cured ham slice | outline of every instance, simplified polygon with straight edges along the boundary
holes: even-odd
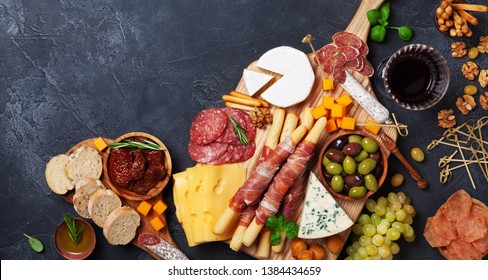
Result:
[[[293,220],[294,218],[302,197],[305,191],[308,176],[308,172],[303,172],[290,188],[283,198],[282,207],[282,213],[284,217],[288,220]]]

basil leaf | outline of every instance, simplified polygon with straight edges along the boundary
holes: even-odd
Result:
[[[271,216],[266,219],[266,224],[267,228],[271,231],[275,231],[277,227],[278,222],[276,216]]]
[[[283,215],[277,215],[277,226],[276,230],[281,231],[283,231],[285,228],[286,220]]]
[[[378,20],[381,18],[381,14],[379,10],[377,9],[372,9],[367,12],[367,18],[369,22],[371,25],[375,25],[378,24]]]
[[[401,39],[405,41],[409,41],[412,38],[413,34],[413,30],[408,26],[405,25],[398,27],[398,34]]]
[[[288,221],[285,226],[285,233],[287,238],[293,239],[297,237],[298,236],[298,232],[299,228],[297,224],[293,221]]]
[[[275,246],[273,245],[278,245],[281,241],[281,233],[279,232],[272,232],[270,236],[270,245]]]
[[[373,27],[372,27],[370,31],[369,37],[372,41],[380,43],[383,42],[386,34],[386,30],[384,26],[380,25],[378,25]]]
[[[33,251],[37,253],[41,253],[43,251],[44,247],[43,243],[38,239],[34,237],[32,237],[24,233],[22,234],[28,238],[28,242],[30,247]]]
[[[381,18],[385,21],[389,18],[390,12],[390,5],[389,1],[387,1],[380,6],[380,10]]]

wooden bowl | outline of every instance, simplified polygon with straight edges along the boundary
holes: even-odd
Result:
[[[359,135],[363,137],[369,137],[376,141],[378,145],[381,155],[380,161],[383,167],[383,172],[381,176],[378,180],[378,190],[381,186],[386,178],[388,167],[388,160],[387,156],[389,153],[385,147],[381,145],[381,141],[379,137],[367,134],[359,130],[353,131],[342,131],[338,133],[335,137],[326,142],[322,148],[318,157],[317,164],[317,171],[320,179],[322,183],[331,194],[336,197],[346,200],[352,201],[357,200],[353,198],[346,194],[338,193],[332,189],[329,183],[325,178],[323,171],[322,159],[327,149],[328,149],[332,142],[343,136],[354,135]],[[376,192],[368,191],[365,196],[366,198],[370,196]]]
[[[114,185],[111,181],[108,172],[108,163],[110,152],[105,153],[102,155],[103,165],[103,182],[118,195],[128,200],[139,201],[150,199],[160,194],[165,187],[168,183],[171,176],[172,168],[172,163],[170,155],[164,143],[154,136],[147,133],[141,132],[133,132],[122,135],[113,141],[115,142],[119,142],[123,140],[136,137],[141,138],[145,138],[157,144],[162,148],[164,155],[164,166],[166,170],[166,174],[164,178],[160,181],[144,195],[133,192],[125,188],[119,187]]]
[[[77,226],[83,225],[83,230],[81,242],[75,246],[69,237],[68,232],[68,228],[66,222],[64,221],[58,225],[54,235],[54,240],[55,246],[57,250],[61,255],[67,259],[74,260],[79,260],[86,259],[93,251],[95,247],[96,243],[96,236],[93,227],[86,220],[79,218],[73,218],[76,222]]]
[[[435,10],[434,11],[434,22],[436,27],[438,31],[452,38],[457,38],[455,37],[451,37],[449,30],[449,29],[446,31],[442,31],[438,28],[440,28],[440,26],[438,22],[438,16]],[[467,5],[467,2],[463,0],[453,0],[452,3],[466,3]],[[439,1],[439,5],[436,6],[436,10],[440,5],[440,3],[443,1]],[[463,37],[465,37],[465,34],[463,34]],[[452,18],[451,16],[451,20],[453,20]]]

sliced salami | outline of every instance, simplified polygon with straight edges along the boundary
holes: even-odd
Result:
[[[358,57],[360,53],[358,49],[348,46],[339,46],[335,54],[336,55],[339,53],[344,54],[346,57],[346,61],[349,61],[354,59]]]
[[[482,238],[486,235],[487,229],[485,220],[484,213],[477,209],[473,207],[472,211],[469,214],[465,219],[462,219],[457,222],[456,227],[459,234],[460,238],[467,242],[472,242]]]
[[[362,43],[360,48],[358,49],[360,53],[360,55],[366,56],[369,52],[369,48],[367,44],[365,42],[361,41],[361,43]]]
[[[357,49],[361,48],[361,47],[363,43],[361,39],[360,39],[355,35],[351,33],[347,32],[336,32],[332,37],[333,42],[338,46],[350,46]]]
[[[230,108],[225,108],[224,111],[227,115],[227,121],[228,123],[225,131],[221,134],[222,135],[215,140],[223,143],[227,143],[231,144],[236,145],[242,144],[239,139],[234,130],[234,127],[229,117],[231,117],[238,122],[240,126],[245,130],[245,134],[250,142],[254,140],[256,135],[256,129],[252,122],[251,118],[247,113],[242,110]]]
[[[363,66],[361,69],[357,70],[359,73],[365,76],[369,77],[373,76],[374,72],[374,68],[373,67],[369,61],[363,57],[362,58],[363,62]]]
[[[470,243],[459,238],[454,240],[453,240],[450,245],[452,248],[454,252],[460,259],[465,260],[481,260],[482,258],[482,254]]]
[[[470,196],[467,192],[463,190],[459,190],[449,197],[445,204],[445,208],[444,208],[443,212],[447,219],[448,220],[453,222],[457,222],[458,220],[466,218],[470,214],[472,204],[472,200]]]
[[[160,243],[160,238],[153,234],[143,233],[139,236],[138,240],[142,245],[147,246],[152,246],[156,245]]]
[[[456,230],[456,225],[453,223],[448,221],[447,219],[441,211],[437,211],[437,212],[432,219],[432,225],[434,229],[435,232],[439,235],[444,237],[444,238],[452,240],[457,238],[458,234]]]
[[[217,142],[213,142],[209,144],[205,145],[198,145],[190,142],[188,148],[190,156],[193,160],[200,163],[204,163],[208,164],[208,163],[216,161],[220,157],[225,154],[228,148],[229,144],[225,143]]]
[[[210,108],[199,112],[193,121],[190,130],[190,142],[199,145],[205,145],[210,143],[214,141],[223,133],[226,128],[228,123],[228,119],[226,114],[222,109],[214,108]]]
[[[432,222],[433,217],[428,217],[426,225],[424,231],[424,236],[428,243],[433,247],[439,247],[446,246],[450,244],[451,240],[443,237],[437,234],[434,229]]]
[[[244,153],[243,157],[239,160],[241,161],[245,161],[252,157],[253,156],[255,152],[256,146],[255,141],[251,142],[247,145],[246,144]]]
[[[354,59],[346,62],[344,65],[344,67],[352,69],[358,71],[362,69],[364,64],[364,59],[360,56],[359,56]]]

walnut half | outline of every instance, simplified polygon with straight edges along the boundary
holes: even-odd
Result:
[[[478,66],[475,62],[469,61],[467,63],[463,64],[462,69],[461,68],[463,76],[467,78],[469,80],[474,80],[477,75],[478,77],[479,71]]]
[[[456,101],[456,105],[463,115],[466,115],[472,110],[476,107],[476,103],[473,97],[474,96],[467,95],[463,95],[463,97],[459,97]]]
[[[479,41],[479,43],[477,47],[480,53],[488,53],[488,36],[480,36]]]
[[[262,128],[266,126],[268,124],[272,123],[273,119],[273,116],[272,116],[267,108],[257,107],[253,109],[255,110],[249,111],[249,112],[252,122],[256,128]]]
[[[467,54],[466,43],[462,42],[455,42],[451,44],[452,53],[452,57],[459,58],[463,57]]]
[[[438,112],[438,123],[439,127],[444,128],[450,128],[455,126],[456,124],[456,119],[454,113],[455,112],[451,109],[445,109]]]
[[[479,82],[481,87],[485,88],[487,86],[488,82],[488,70],[486,69],[482,69],[479,74],[478,79]]]
[[[479,99],[480,105],[483,109],[484,110],[488,110],[488,92],[483,93],[485,94],[481,94]]]

